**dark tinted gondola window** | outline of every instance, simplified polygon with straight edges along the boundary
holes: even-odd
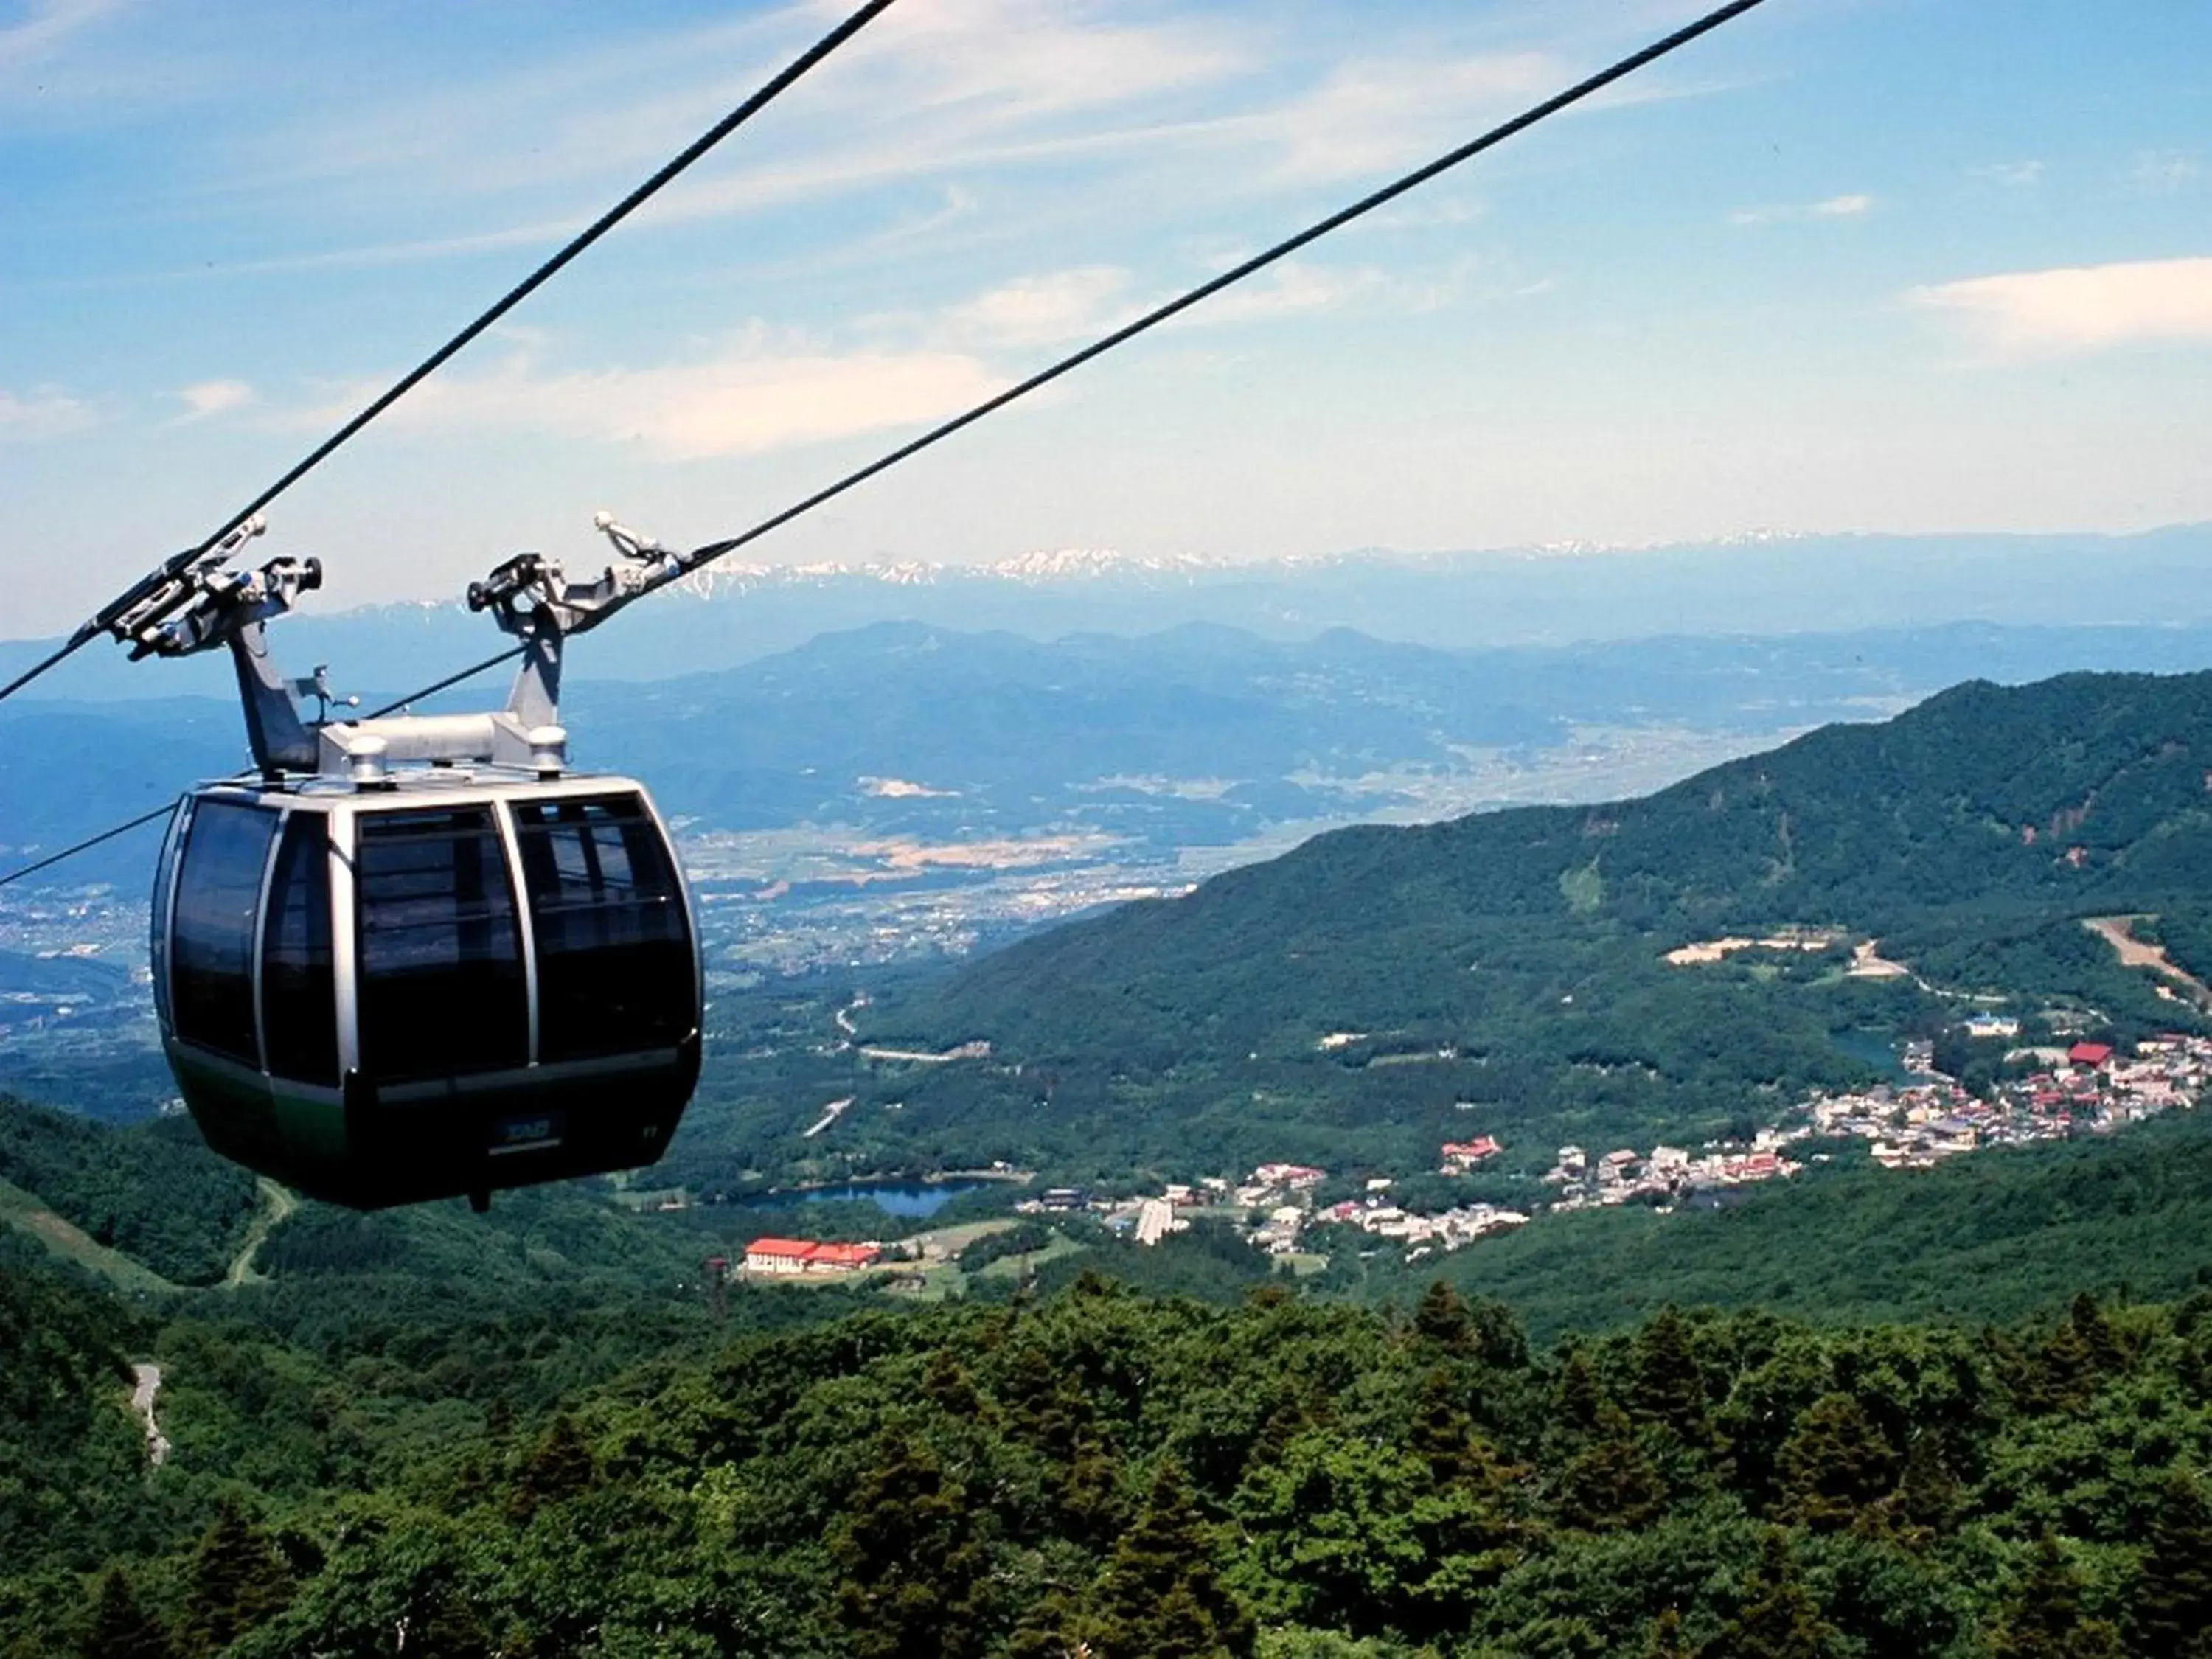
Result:
[[[435,1078],[522,1066],[526,1059],[526,1000],[517,925],[503,848],[487,806],[365,814],[357,820],[356,885],[360,949],[359,1009],[362,1064],[368,1077],[381,1081]]]
[[[529,802],[514,808],[538,960],[540,1060],[550,1062],[674,1046],[697,1024],[696,986],[685,903],[668,848],[638,796]]]
[[[330,914],[327,824],[322,813],[295,811],[286,822],[271,882],[263,945],[263,1018],[269,1072],[277,1076],[329,1085],[337,1082],[337,1032]]]
[[[174,902],[171,961],[173,1017],[179,1038],[258,1066],[252,975],[252,949],[257,908],[270,842],[278,821],[274,811],[217,800],[202,800],[196,807],[186,836]]]
[[[156,872],[150,909],[149,957],[153,980],[153,993],[157,1018],[166,1029],[173,1019],[169,988],[170,962],[168,945],[173,892],[173,864],[179,855],[185,823],[181,817],[173,816],[165,835],[161,860]],[[178,812],[188,818],[181,802]]]

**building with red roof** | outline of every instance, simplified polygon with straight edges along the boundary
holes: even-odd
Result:
[[[2101,1069],[2110,1060],[2113,1052],[2110,1045],[2087,1042],[2076,1042],[2069,1051],[2068,1057],[2070,1065]]]
[[[746,1247],[744,1266],[747,1272],[776,1275],[853,1272],[873,1265],[881,1256],[881,1249],[877,1245],[815,1242],[764,1237],[753,1241]]]
[[[1442,1154],[1448,1164],[1469,1164],[1498,1156],[1504,1149],[1494,1137],[1485,1135],[1467,1142],[1444,1143],[1442,1146]]]

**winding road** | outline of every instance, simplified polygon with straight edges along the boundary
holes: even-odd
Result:
[[[162,1379],[161,1368],[150,1362],[135,1362],[131,1367],[136,1382],[131,1404],[133,1411],[144,1423],[150,1465],[157,1468],[166,1462],[172,1445],[158,1427],[155,1409]]]
[[[275,1227],[297,1210],[299,1199],[274,1181],[265,1176],[258,1179],[263,1205],[248,1228],[244,1242],[231,1263],[224,1279],[225,1286],[234,1289],[255,1277],[252,1266],[255,1256]]]

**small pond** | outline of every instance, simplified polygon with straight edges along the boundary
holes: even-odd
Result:
[[[817,1202],[871,1202],[890,1215],[904,1218],[926,1218],[935,1214],[957,1197],[991,1184],[978,1181],[948,1180],[939,1182],[855,1182],[842,1185],[759,1194],[733,1200],[740,1207],[759,1210],[787,1210]]]
[[[1917,1080],[1903,1067],[1899,1043],[1889,1035],[1876,1030],[1856,1030],[1832,1034],[1832,1042],[1844,1053],[1880,1072],[1881,1080],[1895,1085],[1908,1085]]]

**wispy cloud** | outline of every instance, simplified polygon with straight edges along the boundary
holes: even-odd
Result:
[[[1212,298],[1177,320],[1181,326],[1196,326],[1266,321],[1334,310],[1362,298],[1391,293],[1408,308],[1426,308],[1431,298],[1427,290],[1395,283],[1373,267],[1331,267],[1292,261],[1279,265],[1255,280]]]
[[[1283,147],[1279,173],[1303,181],[1334,181],[1405,164],[1474,132],[1484,123],[1569,79],[1560,59],[1540,51],[1477,54],[1440,60],[1371,59],[1347,65],[1329,76],[1316,91],[1267,118]]]
[[[39,386],[21,394],[0,387],[0,441],[36,441],[81,430],[95,423],[95,413],[88,404],[53,386]]]
[[[1104,334],[1159,303],[1170,291],[1139,292],[1129,270],[1113,266],[1084,266],[1026,275],[928,313],[880,313],[854,323],[845,337],[758,325],[675,364],[589,368],[561,367],[556,343],[532,331],[501,331],[510,349],[493,368],[427,381],[384,418],[392,428],[418,430],[537,431],[607,444],[638,444],[666,461],[767,452],[945,418],[988,398],[1064,346]],[[1458,297],[1474,265],[1467,260],[1428,278],[1394,276],[1370,266],[1335,266],[1291,261],[1177,319],[1176,327],[1231,326],[1306,316],[1358,303],[1406,310],[1430,309]],[[366,383],[321,388],[311,404],[271,417],[286,427],[325,428],[345,417],[378,388]],[[235,381],[188,389],[210,413],[241,406],[256,394]]]
[[[1425,156],[1567,82],[1598,44],[1570,23],[1549,19],[1534,45],[1489,49],[1423,27],[1364,56],[1323,60],[1261,13],[1241,8],[1103,8],[1091,0],[901,0],[758,130],[647,208],[633,229],[745,217],[837,200],[873,217],[908,213],[916,186],[933,196],[981,188],[985,178],[1041,179],[1084,165],[1136,192],[1169,167],[1188,190],[1199,152],[1233,166],[1246,199],[1256,181],[1290,190],[1364,176]],[[165,274],[218,276],[422,263],[556,245],[617,190],[717,117],[823,22],[823,7],[805,0],[713,25],[622,33],[483,74],[427,76],[412,93],[394,76],[377,99],[331,98],[311,76],[262,121],[216,128],[209,212],[253,204],[258,223],[291,226],[279,244],[232,244],[228,257]],[[1633,95],[1685,95],[1651,82]]]
[[[2193,153],[2172,149],[2143,149],[2134,154],[2127,170],[2127,180],[2137,189],[2156,194],[2180,190],[2201,176],[2201,165]]]
[[[257,401],[257,393],[248,383],[234,380],[210,380],[186,386],[172,394],[185,406],[181,421],[197,421],[244,408]]]
[[[0,70],[42,60],[75,35],[121,9],[123,0],[33,0],[20,21],[0,27]]]
[[[687,179],[667,209],[736,210],[915,170],[915,164],[1049,125],[1057,118],[1136,103],[1251,67],[1230,30],[1214,22],[1173,19],[1126,24],[1100,22],[1079,0],[903,0],[808,81],[805,98],[778,112],[775,139],[752,138],[738,151],[748,159]],[[400,178],[419,197],[422,166],[434,163],[438,186],[462,196],[604,183],[651,167],[717,118],[823,24],[821,8],[799,5],[730,25],[666,31],[519,68],[500,77],[436,85],[408,101],[351,117],[319,108],[301,133],[271,133],[263,142],[264,179],[272,184],[346,178]],[[786,150],[810,158],[794,168]]]
[[[756,328],[705,355],[667,366],[572,370],[545,368],[534,348],[520,349],[489,370],[427,383],[386,417],[392,428],[419,431],[482,430],[535,431],[607,443],[641,443],[663,459],[681,460],[763,452],[941,418],[988,396],[1004,383],[982,361],[970,355],[936,350],[837,350],[832,347]],[[357,407],[365,388],[349,386],[290,420],[319,429]]]
[[[951,337],[974,344],[1018,347],[1057,343],[1100,334],[1136,316],[1141,309],[1129,299],[1130,272],[1117,266],[1091,266],[1023,276],[947,309],[941,327]]]
[[[2000,274],[1913,289],[1908,302],[1955,321],[1995,357],[2009,360],[2066,356],[2146,343],[2212,343],[2212,258],[2202,257]]]
[[[2045,163],[2037,158],[2021,161],[1991,163],[1969,167],[1966,172],[1969,177],[2010,189],[2031,188],[2040,184],[2045,170]]]
[[[1730,222],[1742,226],[1860,218],[1872,211],[1876,198],[1867,193],[1845,193],[1807,204],[1775,205],[1735,210],[1729,216]]]

